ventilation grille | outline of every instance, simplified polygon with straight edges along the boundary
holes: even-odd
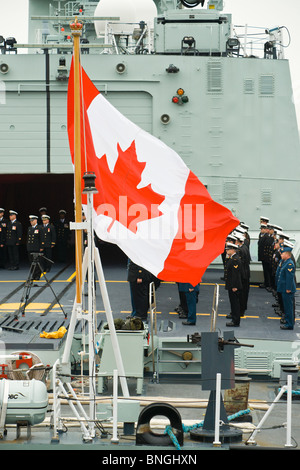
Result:
[[[222,66],[220,61],[212,61],[207,64],[207,91],[210,93],[222,93]]]
[[[263,354],[259,355],[259,353],[256,355],[250,355],[249,353],[245,359],[245,367],[248,369],[259,369],[268,370],[270,366],[269,359],[270,359],[269,354]]]
[[[244,82],[244,93],[247,94],[253,94],[254,92],[254,80],[252,79],[245,79]]]
[[[271,205],[272,203],[272,193],[271,189],[262,189],[261,192],[261,204],[266,205]]]
[[[236,181],[225,181],[223,185],[223,196],[224,202],[238,202],[239,191],[238,184]]]
[[[274,76],[272,75],[262,75],[260,78],[260,95],[263,96],[272,96],[274,95],[275,87],[275,83]]]

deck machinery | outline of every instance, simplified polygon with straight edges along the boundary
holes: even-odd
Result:
[[[252,239],[257,240],[260,215],[268,216],[271,222],[280,226],[296,243],[294,253],[297,260],[299,256],[299,159],[300,155],[299,136],[288,60],[284,59],[286,40],[285,28],[269,25],[253,30],[235,26],[231,14],[223,11],[223,0],[195,1],[161,0],[83,1],[29,0],[28,30],[29,44],[19,44],[16,30],[16,38],[3,38],[0,57],[1,119],[0,170],[3,182],[2,202],[8,206],[16,204],[17,194],[7,190],[11,175],[18,181],[19,191],[30,181],[54,184],[51,178],[62,177],[61,187],[65,194],[65,204],[72,209],[72,188],[69,178],[73,171],[70,158],[66,126],[66,94],[72,51],[69,21],[76,13],[84,23],[81,52],[82,65],[97,87],[114,106],[135,123],[176,150],[188,166],[206,186],[213,199],[226,206],[241,220],[249,225]],[[253,280],[261,275],[255,242],[251,252]],[[53,211],[62,203],[53,197]],[[23,203],[31,208],[32,201],[26,196]]]
[[[76,15],[84,24],[81,42],[81,63],[97,87],[116,108],[135,123],[176,150],[188,166],[206,186],[213,199],[226,206],[240,219],[250,225],[252,268],[252,282],[261,276],[256,249],[260,215],[267,215],[273,223],[279,224],[295,243],[294,255],[299,260],[299,208],[300,156],[299,137],[288,61],[284,57],[283,28],[267,25],[261,34],[260,41],[254,43],[250,35],[234,26],[231,15],[223,11],[223,0],[194,1],[180,0],[143,0],[99,1],[29,0],[28,43],[20,45],[17,38],[1,38],[0,73],[1,138],[0,142],[0,171],[3,181],[1,197],[4,205],[8,206],[17,200],[18,192],[4,191],[12,176],[23,184],[40,179],[46,183],[52,175],[60,175],[66,183],[73,174],[67,137],[66,98],[72,51],[72,40],[69,25]],[[152,345],[148,341],[147,332],[133,334],[140,353],[144,355],[157,353],[156,369],[152,361],[152,371],[162,367],[165,372],[162,356],[166,351],[166,362],[173,363],[175,373],[182,362],[191,364],[192,374],[199,374],[202,349],[171,333],[169,338],[159,337],[151,329]],[[267,355],[271,362],[267,372],[279,377],[280,361],[295,362],[291,344],[274,342],[250,338],[249,342],[257,349],[251,354]],[[51,367],[57,373],[55,365],[67,351],[63,340],[52,346]],[[21,333],[6,327],[2,332],[4,344],[11,344],[15,352],[13,335]],[[93,338],[105,358],[106,334],[101,330],[100,335]],[[72,208],[73,194],[67,183],[61,194]],[[110,354],[100,374],[101,380],[113,367]],[[138,364],[134,371],[141,392],[141,360],[137,358]],[[245,351],[240,347],[235,359],[243,369]],[[29,339],[22,349],[36,342],[30,330]],[[90,429],[83,429],[83,435],[90,439]],[[23,202],[30,207],[33,201],[29,198]],[[187,350],[191,353],[172,361]],[[72,349],[69,338],[68,352]],[[84,338],[83,329],[78,334]],[[35,343],[35,353],[40,351]]]

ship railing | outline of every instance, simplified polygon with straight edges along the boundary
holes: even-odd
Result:
[[[211,318],[211,324],[210,331],[215,331],[216,327],[216,323],[218,310],[219,296],[219,285],[217,284],[215,284],[213,296],[213,300]]]
[[[149,297],[150,325],[150,332],[152,351],[152,361],[153,373],[155,376],[155,368],[154,349],[154,335],[157,335],[157,318],[156,313],[157,315],[156,304],[156,295],[155,286],[154,282],[151,282],[149,286]]]
[[[234,25],[232,29],[234,35],[240,42],[240,46],[243,52],[243,57],[257,57],[275,59],[284,59],[284,49],[290,45],[290,34],[287,28],[284,26],[272,28],[251,26],[246,24],[247,25]],[[287,33],[289,39],[284,43],[283,33],[284,29]]]
[[[154,36],[153,29],[146,22],[129,22],[125,23],[110,21],[106,21],[105,24],[103,33],[98,35],[98,38],[111,46],[106,52],[118,54],[123,53],[131,54],[142,53],[150,53],[153,48]],[[118,26],[119,30],[118,32],[114,30],[114,25]]]

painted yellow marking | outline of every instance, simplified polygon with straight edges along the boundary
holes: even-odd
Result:
[[[67,280],[67,282],[70,282],[76,275],[76,270]]]
[[[31,310],[44,310],[48,308],[51,304],[49,303],[29,303],[26,307],[26,309]],[[11,303],[1,304],[0,306],[0,310],[16,310],[20,307],[20,302],[18,303]],[[57,304],[56,304],[52,307],[55,308],[59,308],[61,307]],[[22,305],[21,306],[25,304],[21,304]]]
[[[67,282],[71,282],[72,280],[76,275],[76,270],[68,279],[62,280],[55,280],[52,282],[61,282],[59,283]],[[0,280],[0,283],[21,283],[25,282],[25,280]],[[126,283],[129,281],[125,280],[107,280],[104,282],[109,283]],[[215,286],[215,283],[200,283],[201,286]],[[171,284],[175,285],[177,283],[173,282],[163,281],[160,283],[165,284]],[[250,284],[251,289],[252,288],[259,288],[259,286]],[[36,282],[47,282],[43,279],[40,279],[42,280]],[[224,284],[219,283],[219,286],[223,286],[226,284],[222,283]],[[295,290],[300,291],[300,287]],[[100,282],[97,280],[96,278],[96,282]]]

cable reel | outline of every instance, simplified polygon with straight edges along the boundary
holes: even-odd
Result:
[[[7,375],[8,379],[13,380],[33,380],[31,379],[41,380],[44,378],[45,372],[45,368],[43,364],[38,356],[31,352],[14,352],[13,355],[20,356],[28,356],[30,357],[13,360],[7,360]]]

